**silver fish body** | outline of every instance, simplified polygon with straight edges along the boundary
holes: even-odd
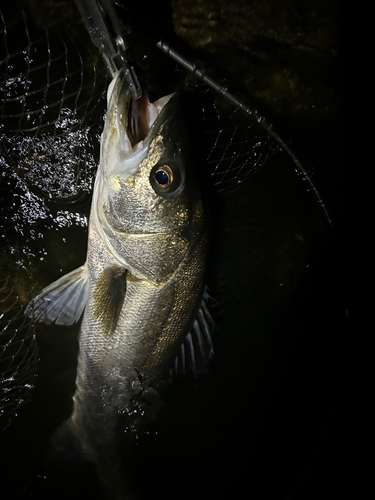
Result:
[[[90,219],[87,258],[85,265],[47,287],[33,302],[35,319],[49,323],[68,324],[77,321],[83,312],[79,341],[79,353],[73,413],[67,425],[76,436],[88,458],[96,457],[115,437],[119,417],[133,415],[135,406],[141,414],[143,405],[154,406],[160,381],[165,380],[190,330],[194,330],[200,342],[201,336],[197,314],[201,316],[200,325],[207,335],[209,319],[207,311],[202,303],[207,245],[207,223],[199,185],[202,174],[185,128],[180,95],[168,96],[151,105],[145,95],[140,102],[133,104],[120,72],[110,86],[108,93],[108,107],[101,145],[101,158],[94,189]]]

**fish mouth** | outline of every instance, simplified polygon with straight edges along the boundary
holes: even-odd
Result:
[[[108,104],[106,120],[102,138],[102,152],[108,160],[108,175],[114,175],[119,174],[126,178],[133,174],[141,162],[146,156],[156,121],[162,110],[174,94],[170,94],[151,103],[146,89],[142,87],[142,96],[136,100],[132,98],[129,86],[124,74],[121,70],[114,78],[109,86],[107,96]]]

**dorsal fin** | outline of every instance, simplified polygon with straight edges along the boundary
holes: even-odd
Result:
[[[180,350],[175,359],[173,370],[176,376],[179,377],[190,372],[195,376],[201,373],[207,372],[207,365],[214,355],[212,340],[212,336],[214,328],[214,323],[207,306],[209,299],[207,292],[205,291],[196,317],[190,330],[181,346]]]
[[[86,305],[88,297],[88,278],[85,266],[81,266],[60,278],[42,290],[43,291],[29,303],[26,309],[25,314],[35,320],[49,324],[54,322],[58,325],[71,325],[75,323],[79,320]]]

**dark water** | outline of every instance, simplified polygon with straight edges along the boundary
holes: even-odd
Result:
[[[345,324],[345,293],[342,273],[341,220],[339,161],[339,133],[334,119],[320,127],[308,120],[302,123],[272,115],[278,131],[285,136],[305,163],[315,167],[315,180],[333,220],[331,228],[307,180],[295,172],[295,165],[285,153],[277,152],[235,189],[212,195],[212,242],[208,265],[208,283],[213,300],[211,308],[217,327],[215,334],[215,359],[209,367],[209,375],[194,381],[188,380],[175,385],[165,396],[165,404],[158,420],[134,439],[123,470],[133,498],[223,499],[246,495],[255,499],[268,498],[302,499],[334,497],[346,483],[344,476],[351,441],[346,432],[349,419],[345,402],[350,390],[346,365],[348,340]],[[70,414],[75,375],[78,327],[66,328],[37,325],[40,364],[33,397],[1,437],[1,498],[102,498],[93,467],[84,463],[47,461],[50,435]],[[67,136],[72,139],[73,157],[87,155],[90,168],[82,175],[74,174],[74,192],[61,189],[60,170],[51,169],[45,183],[23,182],[22,170],[13,160],[7,163],[7,190],[24,194],[29,191],[35,196],[36,214],[31,221],[18,217],[18,225],[2,222],[9,236],[5,249],[13,248],[19,266],[29,273],[32,285],[38,290],[54,279],[83,263],[85,258],[90,191],[97,158],[97,138],[100,128],[101,90],[106,87],[103,79],[96,96],[97,115],[84,110],[76,124],[69,123]],[[155,74],[151,92],[157,92],[160,76],[155,68],[170,66],[161,58],[158,64],[150,62],[144,69]],[[73,150],[77,145],[70,134],[88,126],[87,142],[80,137],[81,151]],[[237,115],[221,111],[226,131],[238,124]],[[173,68],[173,76],[159,85],[166,89],[182,77]],[[18,147],[23,128],[17,132],[5,134]],[[34,180],[38,178],[38,153],[33,160]],[[90,75],[92,60],[87,57],[84,74]],[[41,132],[28,132],[26,136],[35,142]],[[47,132],[54,133],[56,118],[52,117]],[[87,97],[82,92],[79,97],[87,104]],[[45,209],[48,217],[40,216]],[[30,203],[25,210],[30,215]]]

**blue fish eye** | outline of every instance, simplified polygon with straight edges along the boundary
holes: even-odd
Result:
[[[161,162],[153,166],[150,173],[149,181],[156,194],[167,199],[178,196],[181,192],[183,186],[182,182],[180,169],[178,164],[176,165],[172,159],[172,164],[165,158],[166,163]]]
[[[162,170],[160,170],[156,172],[155,177],[156,182],[161,185],[165,185],[169,182],[169,178],[166,172]]]
[[[172,185],[174,178],[173,172],[171,168],[167,165],[163,165],[156,167],[153,176],[154,181],[158,188],[165,192],[169,191]]]

